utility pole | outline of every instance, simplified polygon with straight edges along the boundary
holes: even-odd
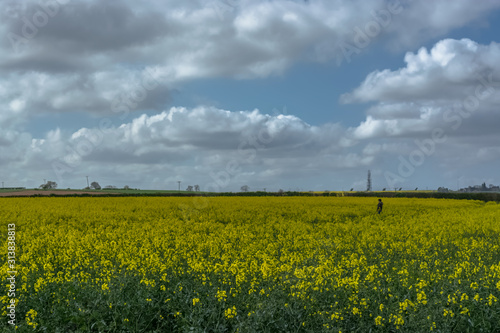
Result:
[[[368,170],[367,181],[367,190],[368,192],[372,191],[372,185],[371,176],[371,172],[372,171]]]
[[[178,183],[178,190],[180,193],[180,187],[181,181],[177,181]]]
[[[87,182],[87,188],[90,188],[89,183],[88,176],[86,176]]]

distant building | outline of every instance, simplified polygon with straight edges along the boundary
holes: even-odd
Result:
[[[500,192],[500,186],[493,185],[491,184],[487,187],[485,183],[481,184],[483,185],[478,185],[470,186],[466,188],[462,188],[458,191],[461,192],[468,192],[466,193],[475,192]]]

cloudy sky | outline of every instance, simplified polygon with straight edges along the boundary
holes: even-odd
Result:
[[[138,187],[144,189],[174,189],[195,184],[208,191],[237,191],[245,184],[252,190],[365,190],[367,170],[371,170],[374,190],[398,187],[406,189],[448,187],[452,189],[481,183],[500,184],[500,39],[500,2],[495,0],[420,0],[190,0],[101,1],[93,0],[3,0],[0,9],[0,180],[7,186],[37,187],[45,180],[55,180],[61,188],[84,188],[86,177],[103,185]]]

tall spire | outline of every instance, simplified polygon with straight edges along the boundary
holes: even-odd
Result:
[[[367,191],[372,191],[371,173],[370,169],[369,171],[368,169],[367,182]]]

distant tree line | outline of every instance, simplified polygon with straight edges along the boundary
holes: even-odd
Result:
[[[200,191],[200,187],[199,185],[195,185],[193,186],[189,185],[186,189],[186,191],[191,192],[198,192]]]
[[[332,197],[350,196],[353,197],[387,197],[430,198],[459,199],[490,201],[500,202],[500,193],[494,192],[472,192],[474,193],[444,192],[367,192],[363,191],[359,192],[311,192],[285,191],[281,190],[276,192],[266,192],[262,191],[250,192],[222,192],[218,193],[190,192],[172,192],[168,193],[162,192],[142,192],[118,193],[114,192],[107,195],[98,195],[101,196],[128,196],[183,197],[191,197],[202,196],[206,197],[229,196],[243,196],[247,197],[258,196],[310,196],[317,197],[321,196]],[[94,196],[90,193],[70,194],[65,194],[63,190],[59,195],[51,194],[54,196],[71,197],[80,196]],[[32,196],[42,196],[38,194]]]
[[[56,189],[58,185],[57,184],[56,182],[52,181],[47,181],[46,183],[39,186],[39,188],[45,190]]]
[[[489,184],[487,187],[486,183],[482,182],[484,183],[480,185],[470,186],[466,188],[463,188],[458,191],[462,192],[500,192],[500,186]]]

